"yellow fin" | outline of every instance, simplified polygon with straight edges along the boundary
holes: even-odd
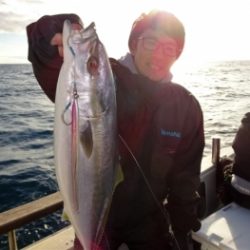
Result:
[[[122,182],[124,180],[124,176],[122,168],[120,162],[118,162],[118,164],[116,174],[114,186],[114,190],[116,188],[118,184]]]

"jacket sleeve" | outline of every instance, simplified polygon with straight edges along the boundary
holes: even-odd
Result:
[[[204,145],[203,115],[198,101],[191,95],[182,95],[171,93],[173,96],[168,96],[157,112],[156,119],[157,123],[156,127],[157,133],[155,135],[157,147],[154,150],[154,157],[152,166],[156,174],[154,174],[156,180],[153,182],[159,185],[166,185],[167,192],[167,208],[169,212],[172,227],[175,233],[185,234],[191,230],[197,231],[200,227],[200,223],[197,214],[197,207],[199,200],[198,190],[200,183],[200,168]]]
[[[80,20],[78,16],[74,14],[60,14],[58,15],[47,15],[42,17],[37,21],[26,26],[28,45],[28,59],[32,64],[34,74],[39,84],[43,90],[50,100],[54,102],[55,98],[56,86],[60,70],[63,60],[59,55],[57,47],[49,44],[53,36],[57,33],[62,33],[63,26],[64,20],[68,19],[73,23],[80,23]]]
[[[201,162],[204,146],[204,139],[203,116],[199,105],[195,98],[190,98],[190,104],[187,105],[188,109],[183,125],[183,135],[178,147],[177,152],[174,158],[174,163],[171,176],[169,189],[168,206],[174,231],[180,233],[185,233],[191,230],[195,231],[199,230],[201,225],[198,219],[197,212],[199,200],[200,202],[198,191],[200,184],[200,172]]]

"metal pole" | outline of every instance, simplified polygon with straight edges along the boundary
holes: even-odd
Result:
[[[212,161],[213,165],[217,165],[219,163],[220,155],[220,139],[218,138],[213,138],[212,141]]]
[[[18,250],[16,238],[15,231],[16,230],[12,230],[8,232],[8,236],[9,250]]]

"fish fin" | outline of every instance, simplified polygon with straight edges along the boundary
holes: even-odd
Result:
[[[64,207],[61,217],[62,221],[70,221],[70,220],[66,211],[65,212],[65,208]]]
[[[119,162],[116,164],[118,164],[116,172],[114,187],[114,189],[116,188],[118,184],[122,182],[124,179],[124,175],[121,164]]]
[[[93,149],[93,141],[91,125],[88,121],[88,123],[84,131],[80,133],[80,140],[83,150],[88,158],[91,156]]]
[[[95,242],[96,242],[99,244],[102,239],[103,235],[104,235],[105,238],[104,231],[108,218],[108,216],[110,211],[112,200],[112,196],[111,199],[109,199],[105,200],[104,205],[104,213],[98,228],[97,232],[98,232],[95,238]],[[124,180],[124,176],[122,168],[119,162],[118,161],[117,166],[115,180],[114,187],[114,191],[118,184]]]

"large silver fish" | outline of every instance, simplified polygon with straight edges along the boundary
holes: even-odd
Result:
[[[85,250],[96,249],[101,240],[111,201],[117,175],[117,142],[115,85],[109,61],[103,45],[99,39],[95,29],[95,24],[93,23],[85,29],[72,31],[70,21],[65,21],[63,31],[64,61],[59,76],[56,93],[55,112],[54,143],[55,154],[56,174],[60,191],[63,198],[65,211],[71,222],[79,239]]]

